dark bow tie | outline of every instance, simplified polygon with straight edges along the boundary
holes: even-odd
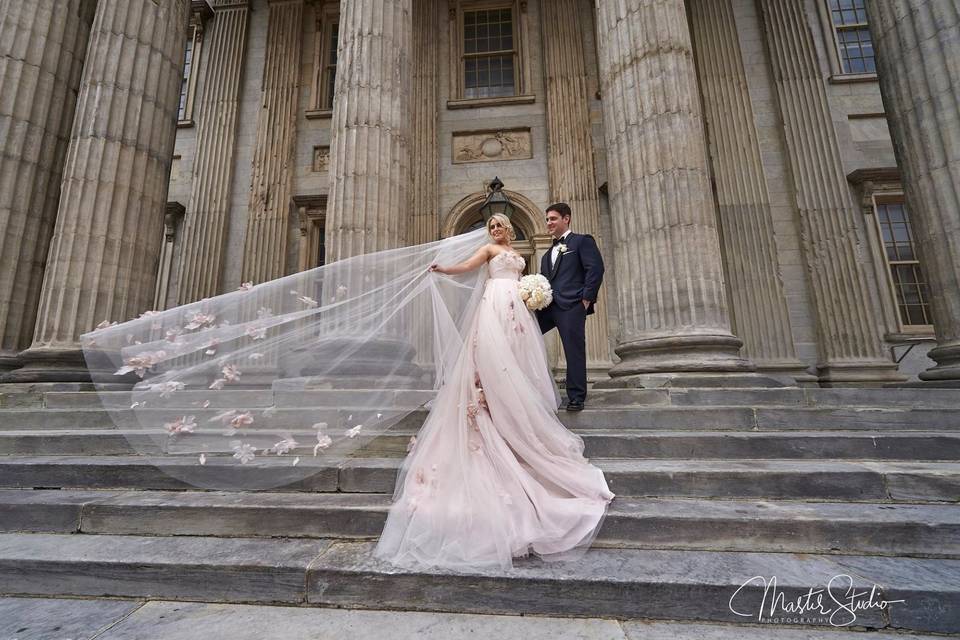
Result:
[[[553,238],[552,243],[554,247],[562,242],[562,238]]]

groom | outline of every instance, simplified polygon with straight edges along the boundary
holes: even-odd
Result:
[[[593,313],[604,271],[603,261],[594,238],[588,234],[575,234],[570,231],[571,209],[567,203],[555,203],[546,208],[546,225],[553,238],[553,247],[543,256],[540,272],[550,280],[553,294],[553,303],[536,313],[542,333],[557,327],[567,362],[566,386],[568,398],[567,411],[579,411],[583,409],[586,396],[586,357],[585,326],[586,316]]]

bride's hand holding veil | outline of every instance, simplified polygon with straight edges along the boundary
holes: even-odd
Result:
[[[481,247],[468,259],[460,263],[450,267],[442,267],[438,264],[431,264],[429,268],[429,272],[437,272],[448,275],[457,275],[469,272],[477,269],[483,264],[488,261],[491,256],[491,249],[489,244]]]

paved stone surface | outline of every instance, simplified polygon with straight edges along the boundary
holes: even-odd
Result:
[[[6,598],[0,598],[0,640],[88,640],[141,607],[142,603],[134,601],[37,598]]]
[[[151,602],[96,640],[142,640],[147,637],[168,640],[193,640],[197,638],[229,638],[233,640],[260,640],[271,638],[331,640],[338,638],[357,640],[449,640],[464,638],[485,638],[507,640],[623,640],[625,636],[619,624],[612,620],[409,612],[295,608],[266,606]]]
[[[784,625],[759,625],[755,626],[739,625],[679,623],[646,621],[626,621],[621,624],[628,640],[853,640],[859,638],[874,640],[940,640],[944,636],[875,632],[867,634],[842,628],[815,629],[791,627]]]
[[[840,628],[804,628],[782,625],[738,625],[534,616],[519,616],[315,608],[298,608],[258,605],[90,599],[0,598],[0,640],[140,640],[158,638],[165,640],[193,640],[202,637],[242,640],[291,639],[331,640],[338,638],[361,640],[456,640],[470,638],[495,638],[499,640],[771,640],[850,640],[866,637],[861,632]],[[876,632],[868,634],[871,640],[933,640],[942,636]]]

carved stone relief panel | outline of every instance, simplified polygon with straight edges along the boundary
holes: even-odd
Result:
[[[330,146],[315,146],[313,150],[313,159],[312,172],[327,172],[329,167],[330,153]]]
[[[453,151],[452,156],[454,164],[510,160],[532,159],[532,142],[530,128],[518,128],[503,130],[457,132],[453,133]]]

